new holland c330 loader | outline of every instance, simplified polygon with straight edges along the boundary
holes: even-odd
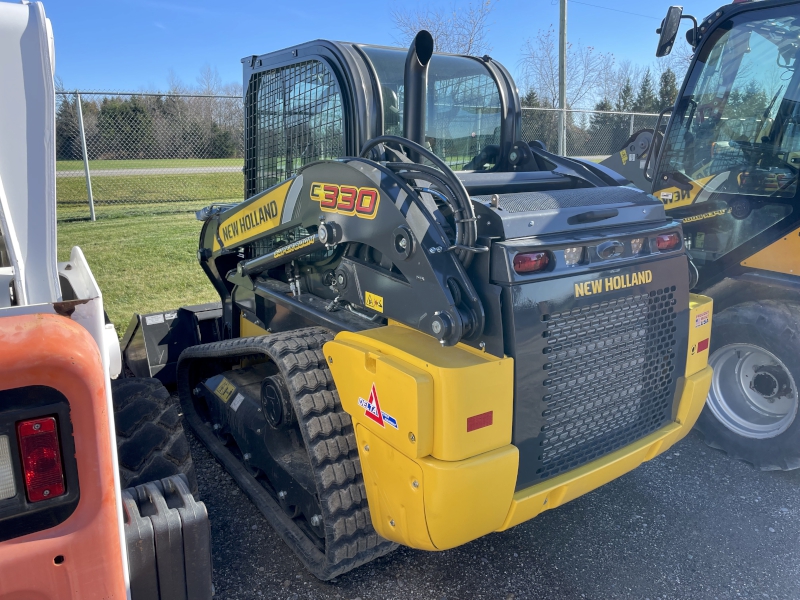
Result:
[[[646,193],[622,185],[607,169],[551,155],[538,143],[521,141],[520,104],[515,84],[503,66],[491,59],[433,53],[433,37],[420,31],[409,50],[320,40],[243,60],[245,96],[245,202],[205,208],[197,258],[220,295],[221,303],[135,317],[122,343],[129,371],[176,381],[187,422],[317,578],[329,579],[393,550],[396,544],[439,551],[512,527],[610,481],[663,452],[689,432],[703,405],[712,374],[706,363],[712,306],[708,299],[689,294],[689,270],[680,223],[666,217],[663,205]]]

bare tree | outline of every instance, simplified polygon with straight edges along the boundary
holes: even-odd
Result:
[[[676,74],[678,81],[682,80],[687,70],[694,52],[691,46],[687,43],[680,40],[674,44],[670,54],[662,58],[656,59],[653,71],[659,76],[668,69],[672,70]]]
[[[205,64],[201,69],[200,73],[197,78],[197,85],[196,92],[205,95],[218,95],[222,86],[220,75],[216,67],[212,67],[208,64]]]
[[[450,9],[437,9],[391,10],[391,18],[398,32],[396,40],[401,45],[408,46],[416,34],[422,29],[427,30],[434,36],[436,51],[477,56],[486,54],[492,49],[488,42],[489,18],[497,0],[478,0],[474,4],[471,0],[466,6],[453,4]]]
[[[521,62],[523,73],[523,80],[527,88],[535,91],[543,104],[557,108],[559,96],[557,34],[552,26],[546,30],[539,30],[535,37],[526,41]],[[608,63],[613,63],[613,55],[598,53],[592,46],[585,46],[579,43],[567,43],[567,106],[578,107],[591,103],[598,94],[598,87],[604,85],[604,79],[608,74]]]

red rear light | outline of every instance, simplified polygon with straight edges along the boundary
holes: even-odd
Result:
[[[533,253],[528,253],[518,254],[514,257],[513,262],[514,269],[517,273],[522,274],[537,272],[542,270],[549,264],[549,258],[547,252],[535,252]]]
[[[65,488],[61,458],[61,454],[56,421],[54,417],[45,417],[20,422],[16,425],[23,465],[25,482],[28,499],[32,503],[60,496],[66,492]]]
[[[677,247],[680,241],[679,235],[676,233],[671,233],[667,234],[657,235],[656,241],[657,247],[659,251],[671,250]]]

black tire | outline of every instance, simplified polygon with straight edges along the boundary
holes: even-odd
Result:
[[[187,477],[191,492],[197,497],[197,482],[188,440],[184,431],[178,403],[172,401],[169,393],[158,379],[150,378],[122,378],[111,382],[121,487],[123,489],[182,473]]]
[[[726,347],[735,344],[748,344],[766,350],[783,363],[794,382],[800,382],[800,306],[772,301],[746,302],[732,307],[715,315],[713,321],[709,361],[713,363],[715,356],[723,356]],[[760,470],[788,470],[800,467],[800,414],[787,412],[787,421],[792,420],[784,430],[776,435],[759,439],[735,431],[720,420],[711,408],[713,386],[709,399],[698,420],[696,426],[709,446],[722,450],[734,458],[744,460]],[[795,403],[798,396],[798,389],[793,389]],[[720,370],[714,377],[722,377]]]

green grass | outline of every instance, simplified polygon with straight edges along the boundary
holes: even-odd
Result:
[[[214,200],[235,198],[240,199],[243,193],[243,173],[203,173],[199,174],[98,177],[92,180],[93,197],[96,203],[119,201],[137,201],[158,202],[184,200]],[[62,178],[57,180],[57,198],[60,203],[86,203],[87,194],[84,178]]]
[[[243,158],[227,158],[223,159],[145,159],[123,160],[89,160],[90,173],[93,170],[126,169],[169,168],[205,167],[222,166],[243,166]],[[83,170],[83,160],[60,160],[55,163],[57,171]]]
[[[124,332],[134,312],[145,313],[161,311],[186,305],[217,301],[218,297],[196,259],[201,224],[190,213],[101,220],[94,222],[61,222],[58,227],[58,260],[68,260],[72,246],[80,246],[103,293],[105,308],[120,335]]]

